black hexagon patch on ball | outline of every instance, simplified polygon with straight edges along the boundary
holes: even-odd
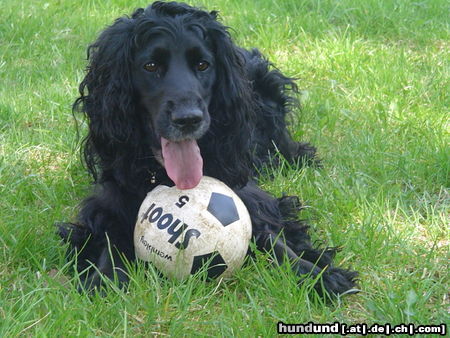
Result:
[[[206,265],[207,273],[207,278],[216,278],[222,274],[228,267],[219,252],[212,252],[207,254],[195,256],[193,262],[191,270],[191,274],[194,274],[200,270]]]
[[[239,220],[239,215],[236,206],[232,197],[222,194],[213,192],[211,195],[207,210],[225,227],[234,222]]]

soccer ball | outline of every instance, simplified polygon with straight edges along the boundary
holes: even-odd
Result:
[[[180,190],[175,187],[158,186],[149,193],[141,206],[139,211],[134,234],[135,253],[137,258],[153,263],[156,268],[166,276],[178,279],[182,279],[203,269],[209,278],[228,277],[242,266],[248,247],[251,235],[251,221],[247,209],[241,200],[228,186],[216,179],[204,176],[196,188],[185,190]]]

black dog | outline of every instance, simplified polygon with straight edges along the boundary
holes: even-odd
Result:
[[[258,249],[272,252],[280,264],[288,257],[299,276],[309,275],[318,277],[317,290],[335,294],[343,293],[354,288],[355,272],[333,267],[331,262],[336,250],[330,248],[319,250],[312,248],[305,226],[296,219],[300,205],[296,197],[284,197],[276,199],[259,189],[252,181],[257,168],[268,162],[277,149],[289,162],[314,162],[315,149],[308,144],[292,141],[286,128],[285,116],[294,100],[288,95],[290,89],[297,89],[292,80],[273,69],[257,50],[247,51],[234,46],[227,29],[216,20],[217,12],[210,13],[179,3],[156,2],[145,9],[138,9],[129,17],[121,17],[103,31],[97,40],[88,48],[89,67],[85,78],[80,85],[80,96],[73,107],[85,113],[89,122],[89,132],[83,144],[85,162],[96,183],[96,192],[84,201],[78,221],[59,225],[59,233],[78,255],[78,268],[86,288],[98,287],[102,282],[101,273],[112,279],[116,275],[120,282],[127,282],[127,277],[121,255],[132,261],[134,257],[133,233],[138,210],[147,192],[159,184],[174,185],[182,189],[195,188],[203,174],[217,178],[233,188],[245,203],[251,215],[253,227],[253,236]],[[97,269],[88,269],[93,262]]]

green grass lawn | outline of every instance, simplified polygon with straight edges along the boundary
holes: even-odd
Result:
[[[298,194],[308,206],[305,216],[310,220],[314,241],[344,247],[337,257],[337,263],[360,271],[360,293],[327,305],[318,299],[307,283],[299,287],[288,266],[274,270],[263,255],[240,271],[232,280],[206,284],[194,277],[185,282],[165,281],[140,265],[132,268],[130,288],[125,292],[112,285],[105,297],[78,294],[72,276],[73,266],[64,260],[64,251],[55,232],[54,222],[73,219],[77,211],[77,204],[90,192],[89,179],[79,160],[79,144],[71,109],[85,65],[85,49],[103,27],[119,16],[147,3],[142,1],[2,0],[0,14],[0,336],[108,335],[117,336],[155,335],[194,336],[274,336],[278,320],[287,323],[401,323],[432,324],[449,323],[449,169],[450,165],[449,108],[449,3],[445,0],[408,1],[404,0],[256,0],[243,2],[239,0],[194,0],[192,4],[220,10],[223,22],[232,27],[236,43],[246,47],[258,46],[286,75],[298,78],[303,106],[292,119],[291,130],[295,139],[310,141],[317,146],[324,165],[323,169],[283,167],[261,178],[261,185],[274,194]],[[80,131],[84,135],[85,125],[81,124]]]

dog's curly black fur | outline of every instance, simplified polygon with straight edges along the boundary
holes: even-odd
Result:
[[[70,245],[72,253],[77,252],[77,267],[83,279],[83,287],[94,288],[102,283],[101,273],[110,278],[116,276],[122,284],[128,280],[121,257],[134,261],[133,233],[138,210],[147,192],[159,184],[178,185],[182,188],[190,188],[198,183],[192,173],[182,174],[182,178],[170,176],[164,147],[184,145],[191,150],[200,149],[204,174],[217,178],[233,188],[245,203],[251,215],[253,227],[253,235],[258,249],[272,252],[281,264],[287,257],[300,276],[310,275],[318,280],[317,290],[337,295],[353,289],[356,273],[332,266],[335,249],[314,249],[311,245],[306,226],[296,218],[301,205],[296,197],[275,198],[259,189],[252,179],[256,169],[268,162],[276,150],[292,163],[314,163],[315,148],[306,143],[293,142],[286,128],[286,114],[295,101],[289,94],[297,89],[294,82],[272,66],[256,49],[249,51],[235,46],[226,28],[218,21],[216,12],[208,12],[180,3],[158,1],[146,8],[136,10],[131,17],[121,17],[103,31],[98,38],[88,49],[89,64],[86,75],[80,86],[80,96],[74,104],[74,109],[83,112],[89,121],[89,131],[83,145],[85,162],[96,183],[95,193],[83,202],[78,220],[74,223],[59,224],[59,233]],[[93,263],[97,268],[88,269]]]

